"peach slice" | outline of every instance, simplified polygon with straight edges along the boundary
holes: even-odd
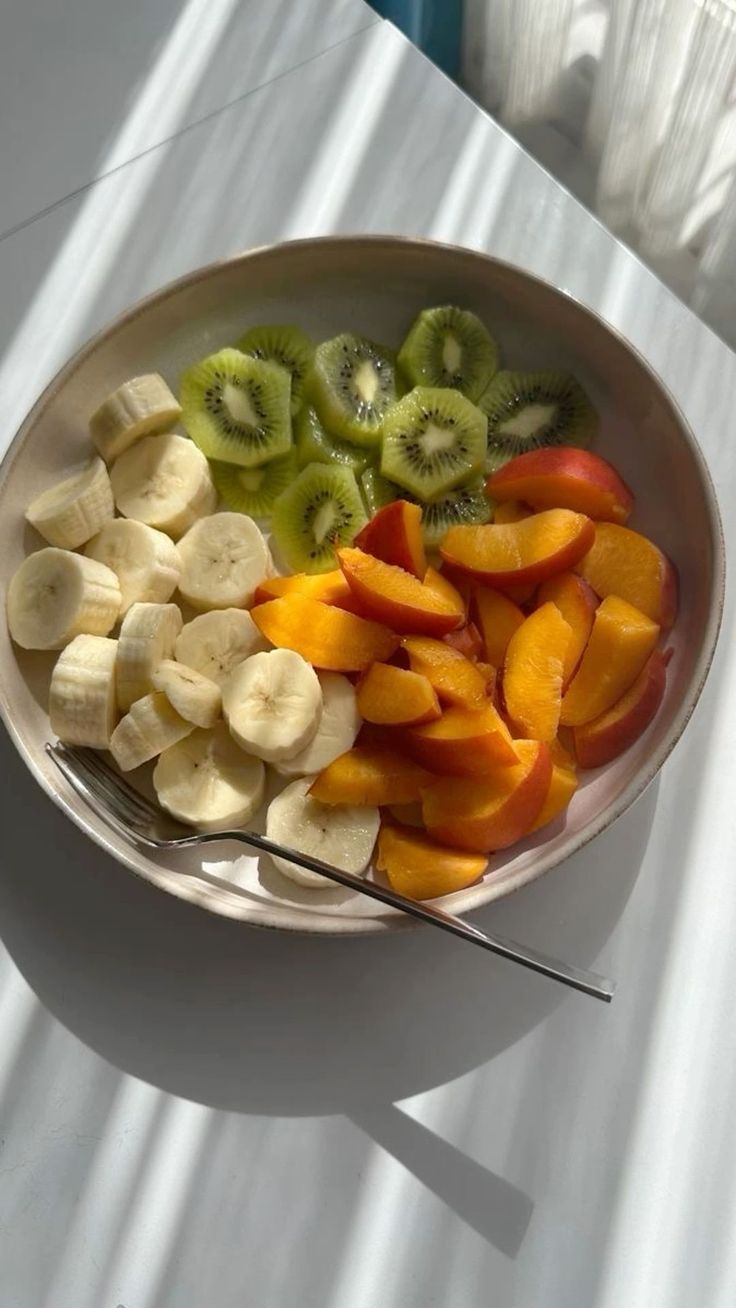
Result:
[[[595,538],[589,551],[577,566],[577,570],[601,598],[614,594],[626,600],[665,629],[671,627],[676,617],[678,600],[677,574],[673,565],[664,553],[646,537],[628,528],[613,523],[598,523],[595,529]]]
[[[553,762],[551,779],[541,812],[532,826],[530,831],[535,831],[548,824],[567,808],[578,786],[578,780],[575,770]]]
[[[525,737],[549,742],[555,739],[559,723],[562,697],[562,687],[566,654],[572,635],[571,629],[554,603],[549,602],[534,611],[513,634],[506,651],[503,675],[503,695],[507,714],[517,732]]]
[[[575,727],[573,733],[575,750],[580,766],[586,768],[595,768],[612,761],[631,746],[651,723],[661,705],[666,685],[666,668],[672,651],[663,652],[655,650],[636,679],[625,694],[606,712],[584,725]]]
[[[422,513],[421,506],[404,500],[394,500],[380,509],[355,538],[354,544],[363,551],[389,564],[397,565],[422,580],[426,574],[427,566],[421,525]]]
[[[496,667],[489,663],[478,661],[476,664],[477,669],[483,676],[486,682],[487,692],[488,697],[493,699],[496,693],[497,681],[497,671]]]
[[[493,523],[499,525],[517,522],[531,515],[532,510],[520,501],[512,500],[507,501],[496,504],[493,514]]]
[[[486,659],[498,669],[502,667],[507,647],[512,636],[525,620],[525,616],[517,604],[501,592],[485,587],[479,587],[474,590],[471,603],[480,626]]]
[[[426,637],[413,636],[402,639],[402,646],[408,656],[411,669],[427,678],[435,690],[441,702],[448,705],[472,708],[480,707],[487,699],[487,683],[485,677],[465,655],[445,642]]]
[[[309,794],[320,802],[329,805],[381,806],[391,804],[408,804],[420,799],[422,790],[435,779],[431,774],[418,764],[395,751],[378,747],[356,746],[337,758],[324,769],[310,786]]]
[[[586,514],[591,519],[625,523],[633,507],[633,495],[611,464],[598,455],[576,447],[561,446],[541,448],[515,457],[492,474],[486,481],[486,493],[493,499],[504,502],[524,501],[536,510],[563,508]]]
[[[377,661],[387,661],[399,646],[399,638],[385,626],[295,592],[253,607],[251,616],[261,632],[274,646],[293,649],[319,670],[342,672],[361,672]]]
[[[549,580],[540,587],[537,597],[538,604],[554,603],[571,629],[571,637],[565,658],[562,688],[566,688],[579,663],[590,636],[598,600],[590,586],[579,575],[569,572]]]
[[[357,704],[359,712],[364,720],[379,725],[418,725],[441,717],[441,707],[436,693],[426,676],[389,664],[374,662],[357,687]]]
[[[483,650],[483,642],[479,631],[474,622],[468,622],[463,626],[443,637],[443,641],[472,661],[480,657]]]
[[[438,845],[420,831],[410,828],[386,824],[381,827],[377,845],[376,868],[385,873],[391,886],[406,897],[419,900],[435,898],[465,888],[478,880],[486,869],[487,859],[482,855],[472,854]]]
[[[454,569],[488,585],[505,586],[540,582],[558,573],[573,568],[591,548],[595,534],[594,524],[587,516],[564,509],[550,509],[511,524],[453,527],[448,531],[440,548],[441,557]]]
[[[540,814],[549,790],[552,768],[549,746],[543,742],[521,740],[515,743],[519,758],[516,766],[499,769],[483,780],[462,780],[455,778],[442,778],[425,789],[422,798],[424,821],[430,836],[455,848],[483,853],[508,847],[527,834]]]
[[[426,585],[455,608],[465,613],[465,601],[459,590],[445,574],[429,566],[426,571],[423,580]]]
[[[450,600],[403,569],[377,559],[356,548],[344,548],[337,551],[338,561],[362,613],[367,617],[386,624],[400,633],[417,633],[440,637],[462,624],[465,618],[464,607]]]
[[[623,599],[612,595],[603,600],[596,611],[592,632],[578,669],[563,698],[560,721],[563,725],[576,727],[592,721],[613,706],[636,680],[657,643],[660,628],[657,623]]]
[[[287,576],[277,576],[265,579],[256,589],[253,603],[258,604],[293,593],[297,593],[322,602],[354,610],[355,602],[351,590],[341,570],[337,569],[323,574],[295,574]]]
[[[449,708],[438,721],[407,729],[404,734],[404,747],[422,765],[441,775],[468,777],[484,776],[500,767],[512,767],[519,761],[516,747],[505,724],[492,704],[488,700],[482,709]]]

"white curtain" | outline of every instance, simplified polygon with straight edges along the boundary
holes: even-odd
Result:
[[[718,330],[736,346],[736,0],[465,0],[463,79],[471,93],[568,185],[593,207],[610,228],[635,248]]]

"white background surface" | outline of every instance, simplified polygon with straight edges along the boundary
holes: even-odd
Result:
[[[5,737],[0,740],[0,935],[0,1305],[4,1308],[583,1308],[731,1308],[736,1298],[733,994],[736,987],[733,610],[729,603],[715,667],[693,723],[660,779],[618,825],[545,881],[477,916],[480,923],[618,977],[619,993],[610,1010],[428,930],[382,940],[310,940],[253,932],[168,900],[103,857],[37,790]],[[180,31],[172,0],[158,0],[128,24],[106,4],[84,54],[88,15],[76,0],[78,78],[67,77],[64,49],[37,33],[38,0],[9,23],[18,32],[18,67],[2,41],[0,158],[7,225],[22,226],[0,240],[0,410],[4,443],[44,383],[75,346],[132,300],[196,265],[260,242],[330,231],[416,232],[481,248],[542,274],[594,307],[645,352],[675,393],[706,450],[728,521],[736,484],[732,412],[736,358],[535,164],[390,28],[357,3],[298,5],[313,15],[287,42],[297,5],[209,2],[206,22],[219,37],[190,41],[187,77],[172,74],[165,43]],[[58,205],[55,201],[104,172],[101,141],[116,162],[136,113],[144,144],[164,143]],[[236,102],[191,127],[192,87],[207,88],[206,112]],[[45,112],[33,129],[17,109],[45,86]],[[117,65],[118,95],[95,66],[99,48]],[[165,131],[138,106],[167,101]],[[224,85],[222,47],[246,80]],[[236,52],[260,48],[254,77]]]

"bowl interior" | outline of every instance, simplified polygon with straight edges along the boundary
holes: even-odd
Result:
[[[203,270],[138,305],[79,353],[52,383],[16,437],[0,472],[0,576],[4,589],[25,553],[43,543],[24,523],[23,510],[33,496],[90,457],[87,418],[106,393],[130,375],[159,370],[175,388],[184,366],[234,340],[249,325],[265,321],[298,323],[317,340],[350,329],[397,347],[417,310],[433,303],[458,303],[479,313],[499,341],[506,367],[571,369],[588,390],[602,415],[598,450],[611,460],[636,493],[636,508],[630,524],[650,535],[673,558],[681,578],[681,612],[671,640],[673,651],[665,702],[653,725],[630,751],[603,770],[586,773],[565,817],[532,840],[494,858],[483,882],[442,902],[461,913],[512,891],[559,863],[619,816],[651,780],[681,732],[702,687],[717,636],[723,580],[722,542],[715,498],[702,456],[668,395],[643,361],[596,317],[559,292],[513,268],[469,251],[391,238],[301,241],[260,251]],[[90,836],[138,873],[167,890],[221,913],[269,925],[326,932],[396,929],[407,921],[400,914],[340,889],[314,893],[287,882],[270,864],[225,845],[156,858],[128,847],[72,795],[43,751],[49,732],[45,701],[53,655],[17,651],[0,622],[0,708],[18,749],[48,792]]]

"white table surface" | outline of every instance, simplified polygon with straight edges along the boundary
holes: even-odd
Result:
[[[317,941],[255,932],[167,899],[104,857],[41,795],[3,735],[0,806],[0,1305],[4,1308],[634,1308],[732,1308],[736,1298],[736,1068],[732,1037],[736,965],[736,687],[730,602],[716,662],[694,721],[657,782],[615,828],[542,882],[478,915],[478,922],[618,977],[619,991],[610,1010],[426,929],[395,938]],[[394,31],[357,3],[312,4],[311,46],[280,44],[261,26],[258,76],[207,104],[208,119],[181,131],[168,119],[164,143],[141,156],[140,141],[161,139],[152,122],[141,122],[135,159],[60,204],[55,201],[99,173],[100,139],[127,140],[127,117],[168,91],[144,51],[161,50],[175,7],[160,0],[122,25],[129,82],[101,111],[99,86],[87,87],[97,142],[76,153],[63,134],[53,172],[9,152],[21,189],[5,216],[22,226],[0,241],[0,409],[4,442],[45,381],[79,342],[139,295],[206,261],[264,241],[332,231],[421,233],[480,248],[536,271],[591,305],[642,349],[675,393],[706,451],[729,523],[736,485],[736,357],[518,147]],[[191,44],[190,92],[217,81],[217,36],[236,8],[209,0],[210,38]],[[42,77],[28,39],[15,99],[0,76],[4,129]],[[262,16],[298,6],[241,4],[241,41]],[[61,49],[53,66],[69,114],[76,112]],[[104,4],[93,41],[107,45],[117,16]],[[340,15],[317,58],[319,9]]]

